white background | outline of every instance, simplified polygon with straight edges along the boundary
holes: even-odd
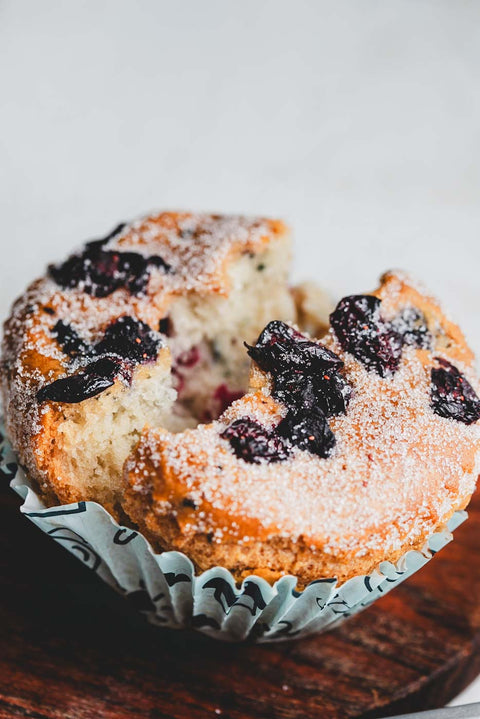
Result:
[[[296,277],[314,277],[337,296],[372,289],[381,271],[400,266],[417,275],[442,299],[480,352],[479,287],[480,247],[480,2],[460,0],[289,0],[169,0],[76,0],[0,0],[0,314],[4,317],[12,300],[46,263],[61,257],[75,244],[106,233],[120,220],[154,208],[187,208],[267,214],[285,218],[293,225],[296,238]],[[480,700],[479,680],[462,699]]]

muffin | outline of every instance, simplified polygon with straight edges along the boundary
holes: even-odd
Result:
[[[260,218],[164,212],[121,225],[104,238],[90,242],[33,283],[14,306],[5,326],[1,377],[7,431],[21,463],[44,505],[60,509],[30,513],[46,531],[55,535],[50,519],[54,515],[94,552],[103,577],[124,591],[133,571],[118,548],[128,543],[143,591],[153,583],[158,591],[151,591],[152,615],[178,627],[189,623],[220,635],[228,630],[234,638],[283,636],[282,623],[318,629],[338,620],[330,604],[341,595],[345,617],[369,601],[381,579],[378,567],[395,567],[413,552],[427,552],[433,536],[445,543],[474,491],[480,460],[480,403],[472,353],[462,334],[428,293],[401,272],[388,272],[375,292],[344,297],[329,316],[329,299],[311,283],[289,288],[290,232],[281,221]],[[247,623],[230,618],[232,607],[245,607],[245,597],[256,598]],[[168,597],[170,616],[166,620],[153,597]],[[226,609],[217,599],[218,582],[228,585]],[[388,580],[392,586],[407,570]],[[62,507],[77,502],[75,510]]]

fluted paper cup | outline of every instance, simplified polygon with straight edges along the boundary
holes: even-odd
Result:
[[[452,539],[452,532],[468,517],[465,511],[455,512],[445,529],[431,535],[421,551],[407,551],[395,565],[384,561],[371,574],[354,577],[339,587],[335,578],[321,578],[311,583],[301,592],[296,591],[297,578],[288,574],[272,585],[260,577],[253,575],[245,579],[239,588],[228,569],[219,566],[197,575],[191,561],[181,552],[155,553],[141,533],[118,524],[104,508],[95,502],[82,502],[52,507],[45,506],[18,462],[0,422],[0,472],[23,499],[21,511],[43,531],[73,554],[119,593],[129,597],[152,624],[177,629],[192,628],[219,640],[269,642],[301,637],[328,630],[357,613],[413,574],[425,564]]]

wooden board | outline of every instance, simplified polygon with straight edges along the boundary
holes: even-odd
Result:
[[[443,705],[480,673],[480,492],[472,502],[469,520],[456,531],[456,538],[425,569],[360,615],[322,637],[271,646],[242,646],[217,643],[192,633],[161,630],[148,626],[127,602],[116,595],[88,570],[19,514],[17,497],[5,486],[0,487],[2,526],[0,541],[1,596],[0,601],[0,718],[23,717],[58,719],[208,718],[237,719],[337,719],[357,716],[366,719]]]

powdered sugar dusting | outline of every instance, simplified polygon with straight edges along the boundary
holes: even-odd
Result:
[[[164,291],[203,291],[213,289],[223,291],[227,289],[223,275],[223,266],[233,249],[240,252],[258,249],[262,242],[270,236],[276,224],[260,218],[248,218],[241,216],[226,216],[183,213],[162,213],[157,215],[139,219],[128,226],[104,247],[109,250],[135,251],[146,256],[160,255],[171,267],[172,271],[166,276],[159,270],[153,270],[154,280],[161,277],[161,284]]]
[[[392,377],[383,378],[367,370],[341,349],[332,332],[322,341],[345,360],[345,376],[354,388],[347,414],[330,419],[338,443],[331,457],[323,460],[298,449],[287,462],[251,465],[235,457],[228,444],[218,436],[235,418],[247,416],[268,427],[278,422],[285,410],[268,396],[268,375],[264,389],[246,396],[232,405],[220,421],[175,436],[155,429],[146,434],[130,471],[141,473],[147,463],[159,471],[160,463],[166,463],[175,479],[176,485],[168,489],[190,496],[198,509],[182,527],[182,533],[213,532],[217,542],[227,535],[243,542],[247,541],[242,528],[246,519],[256,521],[258,528],[255,536],[300,538],[328,553],[354,552],[359,556],[371,550],[395,551],[432,530],[472,493],[480,467],[480,424],[469,426],[439,417],[430,407],[430,359],[425,351],[406,346],[399,371]],[[154,507],[161,514],[168,510],[161,500]],[[462,367],[477,387],[471,368]]]

